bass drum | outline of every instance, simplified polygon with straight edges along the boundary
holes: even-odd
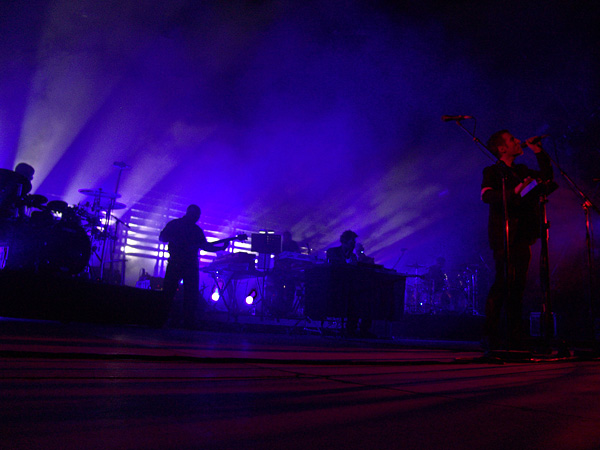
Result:
[[[73,275],[77,274],[83,271],[88,264],[91,254],[91,241],[85,231],[80,225],[65,223],[61,221],[49,228],[42,234],[43,240],[40,257],[38,263],[38,269],[41,271],[67,273]]]

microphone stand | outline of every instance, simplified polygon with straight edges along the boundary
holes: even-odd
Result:
[[[395,269],[398,264],[405,254],[406,250],[407,249],[401,249],[401,254],[396,262],[392,267],[392,269]]]
[[[557,169],[562,176],[567,182],[572,191],[579,197],[582,202],[582,206],[585,215],[586,231],[585,237],[587,258],[586,259],[588,271],[588,292],[587,292],[589,304],[588,312],[592,321],[592,335],[596,336],[593,329],[593,323],[595,310],[594,305],[594,275],[593,252],[593,239],[591,227],[591,210],[593,210],[600,214],[600,208],[592,201],[590,197],[585,194],[562,168],[553,159],[549,157],[551,162]]]
[[[505,170],[501,170],[502,182],[502,196],[504,220],[504,234],[503,238],[504,242],[504,276],[506,289],[505,290],[504,306],[508,309],[508,303],[510,300],[511,284],[509,268],[510,256],[510,249],[509,245],[510,239],[510,232],[508,210],[508,195],[506,186],[506,182],[508,175]],[[462,125],[461,120],[455,120],[456,124],[468,134],[476,144],[478,144],[487,157],[496,162],[500,161],[498,157],[492,153],[489,149],[479,138],[475,136],[475,126],[473,132],[469,131]]]
[[[543,191],[539,197],[540,215],[540,238],[541,242],[540,257],[540,283],[542,290],[542,308],[540,320],[540,329],[542,338],[543,352],[549,352],[550,348],[550,342],[554,334],[554,323],[552,313],[552,309],[550,293],[550,275],[548,242],[549,238],[549,224],[547,219],[546,206],[548,202],[547,198],[550,192]]]

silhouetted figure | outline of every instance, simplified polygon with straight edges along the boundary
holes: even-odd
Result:
[[[506,298],[506,310],[508,326],[508,345],[510,349],[519,349],[522,345],[522,307],[523,297],[531,254],[530,246],[540,237],[540,218],[538,197],[530,199],[521,196],[521,192],[535,179],[546,181],[553,179],[553,172],[550,159],[544,151],[538,139],[530,138],[524,143],[535,153],[540,170],[533,170],[522,164],[514,164],[514,160],[523,153],[521,142],[505,129],[492,134],[488,142],[488,149],[499,158],[498,162],[484,169],[481,194],[482,201],[489,204],[488,236],[495,262],[495,280],[489,292],[486,303],[486,319],[484,329],[484,347],[489,351],[500,347],[499,325],[502,307]],[[509,292],[507,297],[507,279],[505,275],[505,226],[502,183],[504,178],[506,182],[509,240],[508,245],[510,258],[508,262]]]
[[[26,195],[31,191],[32,187],[31,183],[35,171],[32,166],[25,163],[19,163],[13,171],[6,169],[0,169],[0,219],[4,219],[13,218],[17,216],[23,200]]]
[[[350,230],[345,230],[340,237],[341,246],[333,247],[327,250],[327,261],[331,264],[338,264],[343,263],[356,264],[358,260],[354,251],[356,244],[356,239],[358,235],[354,232]]]
[[[228,247],[228,242],[218,245],[214,245],[208,242],[203,231],[196,223],[200,219],[201,211],[197,205],[192,204],[188,206],[186,213],[183,217],[169,221],[160,234],[159,239],[168,243],[169,258],[164,281],[164,292],[166,299],[172,303],[180,283],[183,279],[183,326],[192,328],[195,324],[198,304],[204,311],[205,304],[199,300],[199,270],[198,253],[199,249],[210,252],[221,251]],[[170,319],[176,323],[182,318],[172,311]]]
[[[438,257],[435,264],[429,267],[427,274],[424,276],[431,281],[432,289],[432,293],[439,293],[447,287],[447,275],[444,268],[446,261],[444,257]]]
[[[292,238],[291,232],[287,231],[285,231],[282,235],[282,251],[285,252],[289,252],[300,253],[301,251],[299,244],[295,241]]]
[[[348,336],[353,337],[358,336],[359,321],[360,319],[360,335],[364,337],[371,337],[370,329],[372,324],[372,319],[368,313],[364,313],[363,317],[359,317],[358,306],[357,301],[366,293],[352,290],[348,292],[348,305],[347,312],[348,316],[346,330]],[[327,261],[331,264],[343,264],[358,265],[358,259],[354,251],[356,244],[357,234],[351,230],[345,230],[340,237],[340,246],[331,248],[327,250]],[[358,287],[354,285],[354,290]]]
[[[31,182],[33,179],[35,172],[34,168],[30,165],[26,163],[19,163],[15,168],[15,172],[21,174]],[[24,193],[24,194],[29,192],[29,191]]]

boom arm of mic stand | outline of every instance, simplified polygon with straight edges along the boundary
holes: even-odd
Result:
[[[558,170],[563,177],[568,183],[570,187],[581,199],[585,208],[586,204],[587,205],[600,214],[600,208],[594,204],[590,197],[585,194],[562,168],[548,155],[551,162]]]
[[[112,214],[111,213],[111,217],[116,220],[115,221],[119,223],[127,228],[130,228],[130,225],[124,222],[124,221]]]
[[[485,150],[487,156],[494,161],[497,161],[498,159],[488,148],[479,138],[475,136],[474,132],[472,132],[466,129],[460,121],[456,121],[456,124],[468,134],[476,144],[477,144],[484,150]]]
[[[509,248],[508,244],[509,240],[509,232],[508,209],[507,203],[508,195],[506,191],[506,175],[503,170],[502,175],[502,193],[505,231],[504,242],[506,263],[505,264],[507,286],[509,286],[508,270],[509,252]],[[481,142],[479,138],[475,136],[474,132],[471,132],[464,127],[460,121],[456,121],[456,124],[472,137],[473,141],[486,151],[486,155],[495,162],[499,161],[499,158],[491,152],[487,146]]]

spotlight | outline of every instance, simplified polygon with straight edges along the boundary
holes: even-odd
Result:
[[[257,296],[257,291],[254,289],[252,289],[248,294],[246,297],[246,301],[245,299],[247,305],[252,305]]]
[[[220,295],[218,286],[216,284],[213,289],[213,291],[211,295],[211,300],[215,302],[216,302],[220,299]]]

